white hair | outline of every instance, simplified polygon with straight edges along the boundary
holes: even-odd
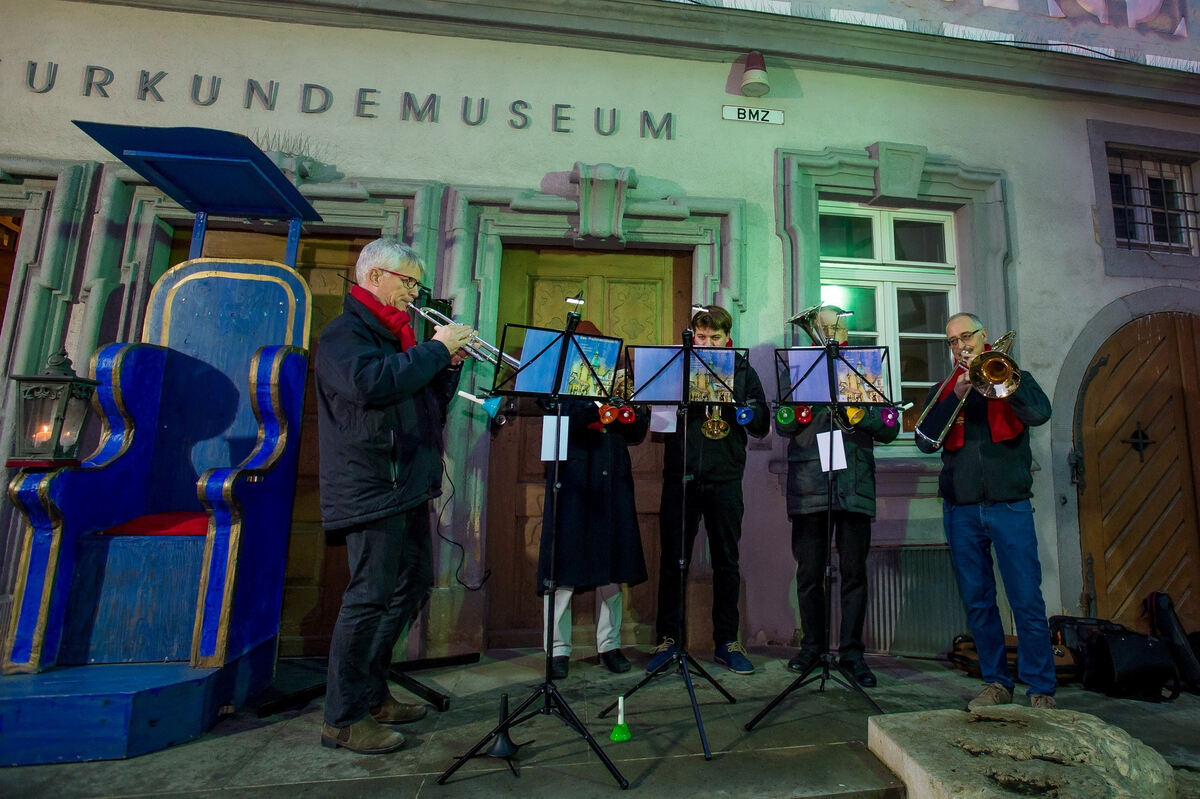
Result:
[[[400,266],[406,263],[415,264],[420,272],[424,272],[424,266],[417,252],[412,248],[394,237],[381,237],[370,242],[363,248],[358,257],[355,269],[355,279],[358,284],[365,286],[370,270],[376,268],[394,271]]]

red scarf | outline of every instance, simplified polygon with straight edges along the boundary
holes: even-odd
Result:
[[[1024,431],[1025,425],[1018,419],[1007,400],[986,398],[988,422],[992,442],[1008,441],[1015,438]],[[963,413],[959,413],[952,423],[951,428],[944,442],[944,449],[951,451],[960,450],[965,444],[965,421]],[[939,397],[940,402],[953,394],[953,389],[956,381],[950,381]],[[985,351],[991,350],[991,344],[985,345]]]
[[[400,340],[402,352],[417,344],[409,312],[385,305],[367,290],[356,284],[352,287],[350,292],[351,296],[363,303],[380,322],[394,335]]]

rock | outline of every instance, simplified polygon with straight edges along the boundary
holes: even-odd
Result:
[[[1068,710],[1040,710],[1009,704],[977,713],[944,710],[877,716],[869,720],[868,744],[871,751],[903,779],[910,799],[956,799],[1031,796],[1077,799],[1112,796],[1142,799],[1174,799],[1176,792],[1173,771],[1160,754],[1120,729],[1092,715]]]

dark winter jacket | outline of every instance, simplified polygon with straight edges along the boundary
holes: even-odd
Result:
[[[707,417],[708,404],[692,403],[688,405],[687,432],[687,458],[688,474],[693,475],[695,480],[714,482],[740,480],[744,472],[748,434],[761,439],[770,431],[770,412],[759,377],[748,361],[739,354],[736,360],[734,380],[734,397],[754,409],[754,419],[745,426],[737,424],[735,416],[736,408],[732,406],[719,406],[721,416],[730,426],[729,435],[722,439],[709,439],[702,434],[701,427]],[[682,470],[683,452],[683,439],[678,430],[665,436],[664,479],[679,479]]]
[[[1016,416],[1027,427],[1016,438],[1001,442],[992,442],[987,419],[987,399],[974,390],[970,391],[963,410],[965,423],[964,446],[955,452],[942,448],[943,467],[939,479],[939,495],[952,504],[1012,502],[1030,498],[1032,494],[1032,457],[1029,442],[1029,428],[1043,424],[1051,418],[1051,402],[1029,372],[1021,371],[1021,385],[1007,401]],[[960,401],[952,392],[929,412],[921,426],[922,430],[940,432]],[[935,448],[916,435],[917,448],[931,453]],[[938,386],[934,386],[927,395],[926,404],[935,397]]]
[[[568,420],[568,457],[559,464],[559,535],[556,544],[556,584],[584,588],[615,583],[634,585],[646,581],[647,575],[638,522],[631,462],[627,446],[643,441],[649,426],[649,415],[640,409],[633,424],[614,422],[598,430],[592,425],[600,420],[595,402],[572,400],[564,403],[564,414]],[[552,496],[554,465],[547,462],[547,479],[537,584],[538,594],[543,593],[545,580],[549,572],[551,536],[555,528]]]
[[[315,370],[319,435],[321,512],[324,528],[334,530],[383,518],[415,507],[441,493],[443,430],[447,406],[457,386],[460,369],[449,369],[450,354],[442,343],[430,340],[402,352],[399,340],[356,298],[346,296],[342,314],[331,321],[320,335],[315,356]]]
[[[843,431],[842,436],[846,458],[846,468],[834,471],[833,509],[875,516],[876,506],[874,442],[887,443],[896,440],[900,425],[885,426],[879,407],[866,407],[864,418],[848,432]],[[813,418],[807,425],[794,421],[788,424],[775,423],[776,432],[788,438],[787,512],[789,516],[824,512],[828,505],[828,475],[822,470],[817,438],[818,433],[829,433],[829,411],[823,408],[814,410]]]

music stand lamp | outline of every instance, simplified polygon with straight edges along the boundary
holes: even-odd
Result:
[[[507,712],[507,695],[502,696],[500,722],[436,779],[438,784],[444,784],[450,776],[495,738],[494,746],[486,754],[505,759],[515,776],[520,776],[511,759],[522,744],[513,744],[507,735],[509,730],[538,715],[554,715],[582,736],[622,789],[628,789],[628,782],[573,711],[551,677],[554,621],[554,597],[557,586],[557,540],[560,527],[560,466],[563,456],[561,432],[563,428],[562,398],[611,398],[615,369],[607,380],[608,395],[599,391],[605,384],[593,366],[592,357],[598,352],[586,353],[579,340],[615,343],[614,365],[620,348],[620,339],[595,336],[576,336],[575,329],[581,319],[577,310],[568,313],[564,330],[557,331],[506,324],[500,349],[504,352],[511,330],[525,331],[520,367],[498,367],[493,393],[543,397],[555,412],[551,509],[554,526],[550,541],[549,573],[542,587],[548,597],[544,622],[545,644],[544,679],[512,712]],[[567,378],[576,373],[583,374],[583,380],[567,386]],[[540,699],[541,706],[533,707]]]
[[[833,510],[835,422],[843,408],[871,406],[882,406],[896,424],[896,409],[879,386],[886,385],[888,354],[887,347],[843,347],[832,338],[820,347],[803,347],[776,351],[780,406],[794,404],[826,406],[829,420],[829,444],[822,464],[827,476],[826,519],[826,556],[823,580],[825,645],[820,657],[762,709],[743,729],[750,731],[790,693],[811,682],[820,681],[818,693],[824,692],[826,682],[833,681],[856,692],[866,700],[878,714],[884,711],[863,689],[854,677],[835,657],[832,650],[832,588],[835,571],[832,561],[834,530]],[[856,376],[859,386],[865,387],[865,398],[850,400],[838,377]],[[880,370],[873,380],[863,373],[866,361],[871,361]],[[798,373],[800,378],[792,382],[790,377]]]
[[[635,353],[629,360],[641,362],[640,373],[644,380],[627,365],[627,374],[635,374],[635,384],[630,400],[660,404],[677,404],[678,432],[681,436],[682,452],[680,536],[679,587],[680,625],[675,651],[657,668],[645,676],[624,696],[628,698],[659,675],[666,673],[672,666],[682,678],[692,706],[706,761],[712,758],[691,674],[702,677],[718,690],[732,705],[737,700],[691,656],[687,648],[686,567],[690,553],[686,550],[687,504],[687,487],[691,477],[687,472],[687,439],[689,406],[692,400],[692,366],[698,365],[697,374],[707,375],[720,393],[729,399],[715,400],[701,399],[706,405],[739,406],[736,417],[739,424],[747,424],[752,418],[752,410],[747,415],[748,405],[735,401],[733,384],[738,357],[745,358],[745,352],[729,348],[694,348],[692,329],[682,332],[682,347],[632,347],[626,349]],[[714,367],[716,355],[697,355],[704,353],[729,354],[732,368],[727,375],[719,374]],[[618,706],[615,701],[598,714],[602,719]]]

